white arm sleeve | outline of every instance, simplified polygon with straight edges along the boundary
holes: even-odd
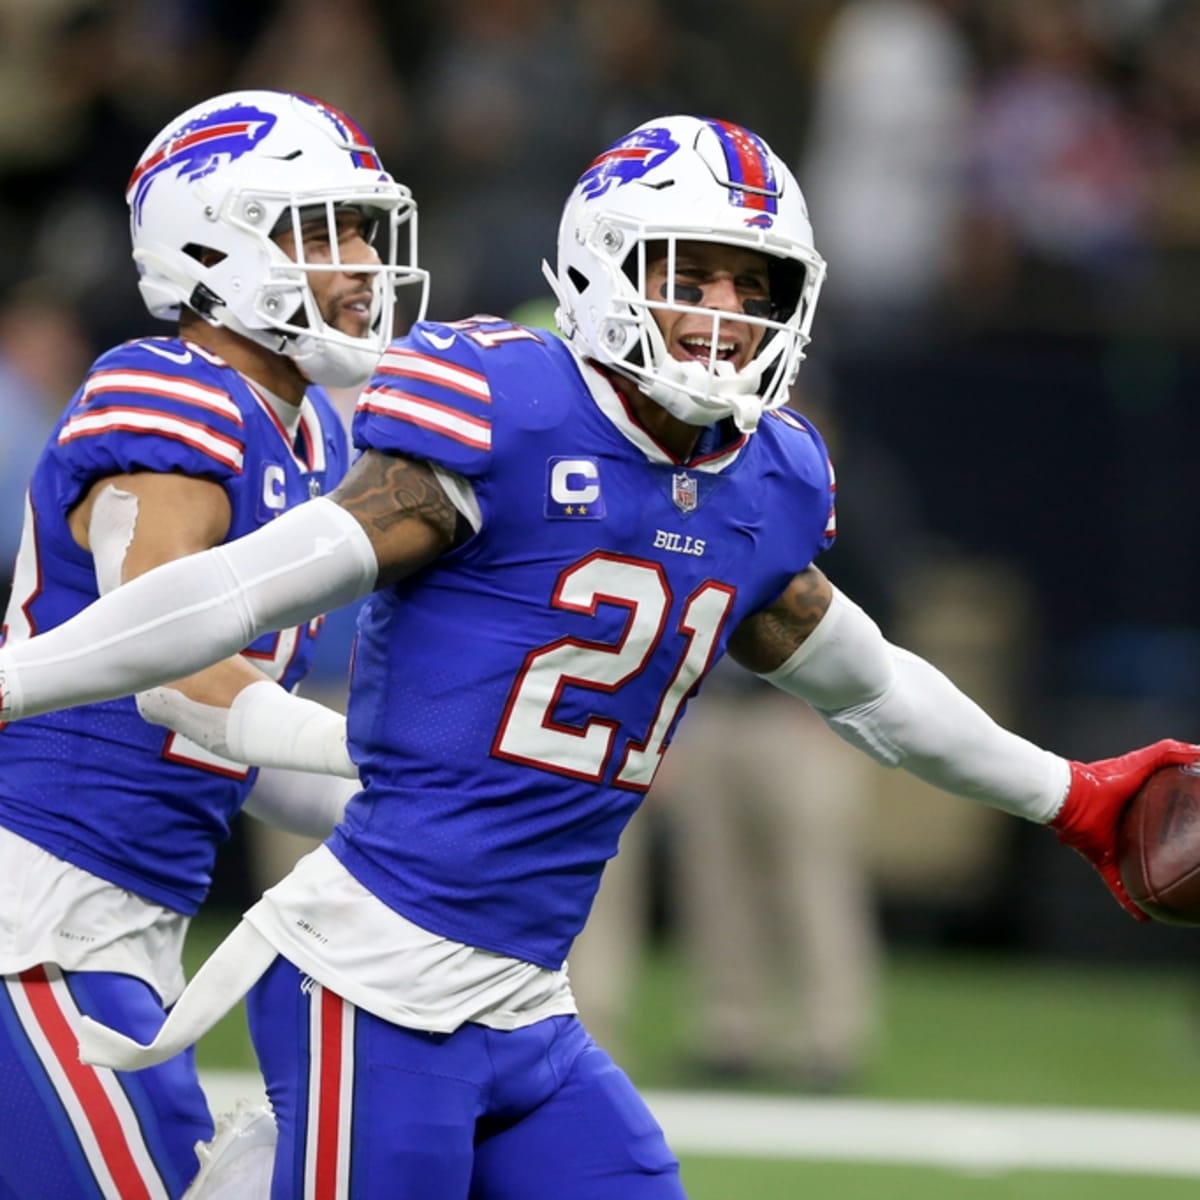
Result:
[[[216,754],[237,763],[332,775],[357,780],[357,771],[346,748],[346,721],[344,715],[319,703],[293,694],[265,678],[242,689],[228,708],[196,702],[169,686],[139,692],[136,703],[143,720],[167,727]]]
[[[378,564],[368,537],[355,518],[329,499],[321,498],[300,505],[244,538],[158,567],[103,596],[77,616],[43,635],[0,649],[0,719],[21,717],[132,693],[186,676],[243,648],[263,632],[295,625],[368,594],[376,583]]]
[[[265,768],[260,771],[254,786],[243,807],[247,814],[288,832],[325,839],[342,817],[346,804],[360,788],[358,780],[291,770]]]
[[[888,766],[899,766],[939,788],[1044,824],[1058,811],[1070,782],[1069,765],[1063,759],[1002,728],[930,663],[887,642],[873,619],[835,588],[831,606],[809,639],[781,666],[761,678],[810,704],[839,736]]]

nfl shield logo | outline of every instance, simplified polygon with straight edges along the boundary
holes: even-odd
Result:
[[[696,479],[688,474],[683,472],[672,475],[672,500],[681,513],[686,514],[694,511],[697,505],[698,492]]]

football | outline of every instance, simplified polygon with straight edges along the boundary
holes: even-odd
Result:
[[[1151,775],[1129,803],[1121,817],[1117,841],[1118,866],[1123,883],[1135,904],[1154,920],[1167,923],[1191,925],[1200,924],[1200,764],[1162,768]]]

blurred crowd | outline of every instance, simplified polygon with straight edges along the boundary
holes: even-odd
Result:
[[[552,239],[562,194],[599,145],[656,112],[717,112],[759,131],[775,146],[792,153],[811,203],[821,249],[833,265],[820,341],[896,343],[944,321],[1085,334],[1119,324],[1131,332],[1195,339],[1200,331],[1187,266],[1200,241],[1200,9],[1189,0],[584,0],[345,1],[333,8],[314,0],[272,0],[251,7],[220,0],[0,0],[0,288],[46,276],[61,302],[77,307],[87,333],[102,344],[142,324],[127,265],[122,190],[132,163],[160,124],[199,97],[237,86],[270,86],[313,92],[354,114],[422,203],[425,258],[436,273],[435,308],[506,310],[543,290],[536,262]]]
[[[122,195],[131,166],[162,123],[204,96],[243,86],[307,91],[352,113],[420,203],[421,259],[433,272],[431,316],[510,312],[545,297],[538,263],[553,252],[561,201],[596,149],[650,116],[679,111],[715,114],[752,127],[792,160],[810,203],[818,248],[831,265],[800,399],[829,427],[838,467],[843,531],[826,569],[887,625],[903,626],[907,596],[945,596],[947,620],[909,642],[937,662],[976,645],[1001,669],[1005,690],[993,705],[1034,737],[1078,757],[1121,751],[1148,734],[1194,737],[1200,686],[1200,506],[1190,502],[1200,383],[1200,4],[1193,0],[370,0],[263,0],[0,0],[0,502],[0,564],[14,556],[22,489],[37,448],[95,352],[152,328],[136,292]]]
[[[750,126],[794,157],[811,202],[840,320],[823,317],[821,339],[897,341],[951,313],[957,321],[1085,333],[1119,322],[1142,333],[1197,337],[1186,261],[1200,243],[1200,12],[1190,0],[590,0],[345,1],[333,8],[314,0],[272,0],[251,7],[220,0],[0,0],[0,178],[3,182],[0,287],[47,275],[64,303],[78,305],[88,333],[104,343],[142,322],[128,279],[121,195],[130,166],[160,124],[201,96],[244,85],[311,91],[353,113],[422,202],[426,259],[436,272],[435,307],[502,310],[542,291],[536,262],[553,234],[561,196],[595,148],[651,114],[675,110],[715,112]]]

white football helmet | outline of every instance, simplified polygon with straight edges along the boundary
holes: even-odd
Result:
[[[753,431],[763,413],[783,405],[802,361],[826,263],[815,250],[806,205],[793,174],[757,134],[726,121],[672,115],[644,123],[601,154],[583,174],[565,206],[559,231],[557,271],[543,263],[543,271],[560,303],[555,316],[562,334],[578,353],[633,380],[651,398],[688,424],[706,425],[730,416],[742,432]],[[731,314],[690,304],[675,294],[673,262],[678,244],[685,241],[712,242],[761,253],[770,259],[771,301],[769,314]],[[681,362],[671,357],[654,316],[656,311],[701,313],[713,322],[709,360]],[[767,331],[753,361],[739,371],[718,358],[720,321],[732,319]],[[646,265],[666,247],[668,291],[663,299],[645,295]]]
[[[140,272],[140,292],[152,316],[175,320],[184,306],[294,361],[308,380],[333,387],[363,384],[392,337],[395,294],[401,284],[417,287],[414,320],[424,316],[429,274],[417,267],[416,206],[408,188],[396,182],[383,168],[367,137],[341,112],[311,97],[257,89],[229,93],[203,102],[176,118],[152,141],[133,172],[127,188],[134,259]],[[365,337],[353,337],[325,323],[305,273],[348,270],[372,276],[371,328]],[[374,222],[379,264],[344,266],[337,259],[336,210],[354,207]],[[304,262],[300,227],[323,215],[330,229],[331,263]],[[299,259],[290,258],[273,239],[285,230],[293,230]]]

